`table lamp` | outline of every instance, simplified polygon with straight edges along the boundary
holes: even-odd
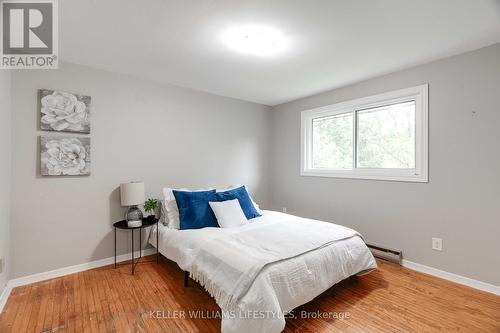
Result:
[[[145,186],[143,182],[132,182],[130,183],[125,183],[120,185],[121,203],[122,207],[123,206],[129,207],[125,215],[125,219],[129,227],[137,227],[142,225],[142,220],[143,216],[142,212],[138,207],[138,205],[143,204],[145,200]]]

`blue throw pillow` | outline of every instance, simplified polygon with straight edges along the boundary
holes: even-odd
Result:
[[[209,202],[217,201],[216,190],[202,191],[191,192],[189,191],[182,191],[172,190],[173,194],[176,200],[179,212],[180,224],[180,230],[191,229],[199,229],[207,227],[219,227],[214,214],[209,205]]]
[[[261,216],[257,211],[254,206],[250,197],[245,187],[246,186],[240,186],[242,187],[221,192],[217,192],[216,194],[218,201],[225,201],[229,200],[238,199],[241,207],[247,219],[252,219]]]

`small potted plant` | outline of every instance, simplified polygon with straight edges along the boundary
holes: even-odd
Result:
[[[150,198],[149,200],[148,198],[144,205],[144,209],[147,213],[151,214],[146,218],[151,219],[155,219],[155,212],[158,204],[158,200],[156,199]]]

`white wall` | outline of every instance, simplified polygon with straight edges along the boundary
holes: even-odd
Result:
[[[12,78],[12,125],[13,135],[12,174],[11,279],[22,276],[113,256],[113,242],[112,223],[122,218],[124,209],[120,207],[118,187],[120,183],[135,180],[145,180],[148,196],[160,197],[162,186],[207,187],[246,183],[257,201],[266,206],[268,199],[268,151],[270,112],[269,107],[172,86],[134,79],[126,76],[66,63],[62,63],[59,70],[37,71],[17,71]],[[90,95],[92,99],[91,121],[92,173],[91,177],[39,177],[38,136],[45,133],[37,130],[37,92],[39,88],[58,89]],[[123,232],[118,240],[120,254],[131,247]]]
[[[287,207],[290,213],[334,222],[352,227],[360,231],[368,241],[403,250],[405,259],[500,286],[500,151],[500,43],[490,47],[385,76],[278,106],[272,111],[271,186],[270,191],[272,207],[277,210]],[[429,116],[430,183],[426,184],[310,177],[300,177],[300,111],[316,107],[417,85],[429,82]],[[431,251],[431,240],[434,236],[443,238],[444,252]]]
[[[10,92],[10,87],[11,75],[9,71],[4,70],[0,70],[0,257],[3,257],[4,261],[3,267],[0,267],[0,293],[2,292],[9,278],[9,264],[10,260],[9,253],[9,238],[10,233],[9,229],[10,221],[10,135],[10,107],[11,103]]]

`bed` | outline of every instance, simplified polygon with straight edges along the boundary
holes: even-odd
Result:
[[[235,228],[206,228],[194,230],[178,230],[159,224],[159,252],[174,262],[207,290],[221,308],[221,331],[225,333],[242,332],[274,333],[283,331],[285,324],[285,317],[295,308],[308,302],[342,280],[354,275],[363,275],[377,268],[376,262],[360,235],[354,230],[329,223],[312,220],[272,211],[262,211],[262,216],[254,219],[246,226]],[[151,234],[150,243],[156,247],[156,229]],[[323,237],[327,230],[331,230],[329,239]],[[294,240],[294,233],[290,229],[301,235]],[[309,228],[310,232],[304,232],[303,226]],[[319,230],[315,235],[312,230]],[[268,256],[266,260],[259,258]]]

